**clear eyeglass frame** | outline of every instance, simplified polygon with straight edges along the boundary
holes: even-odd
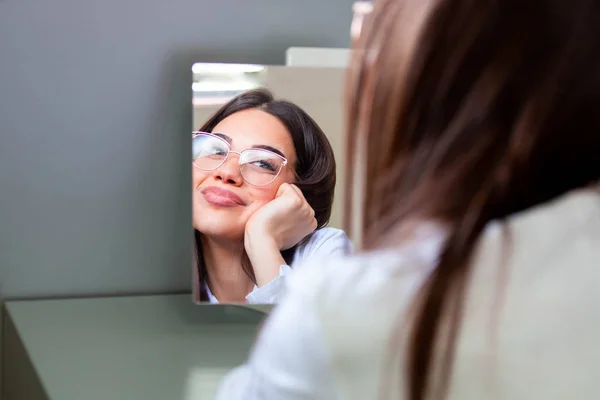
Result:
[[[281,159],[282,163],[276,174],[271,176],[273,177],[269,182],[261,184],[257,184],[250,181],[244,176],[243,165],[238,162],[238,167],[240,170],[240,174],[246,183],[256,187],[263,187],[268,185],[275,181],[287,164],[288,160],[279,154],[266,149],[247,149],[240,152],[234,151],[231,148],[230,144],[222,138],[209,132],[197,131],[192,131],[192,140],[199,136],[205,136],[219,141],[228,149],[227,154],[219,164],[213,168],[203,168],[196,164],[195,160],[192,160],[192,164],[197,168],[204,171],[214,171],[220,168],[229,158],[232,153],[237,154],[240,161],[246,152],[258,152],[267,153],[271,156]]]

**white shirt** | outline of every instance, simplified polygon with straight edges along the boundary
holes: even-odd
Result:
[[[473,258],[473,272],[467,295],[448,399],[465,400],[595,399],[600,398],[600,252],[600,192],[589,189],[571,193],[557,200],[512,217],[503,225],[495,222],[486,227]],[[290,276],[288,295],[267,320],[247,364],[231,371],[221,383],[218,400],[286,399],[293,400],[379,399],[385,378],[393,399],[402,399],[406,388],[400,363],[406,359],[406,350],[400,346],[392,347],[390,340],[406,333],[394,325],[405,313],[416,290],[432,268],[444,238],[443,230],[423,231],[417,241],[399,250],[382,251],[351,257],[339,257],[326,262],[311,262]],[[512,240],[508,245],[504,240],[502,225],[507,227]]]
[[[278,303],[284,294],[285,290],[285,280],[287,275],[299,265],[303,265],[313,259],[331,256],[337,257],[350,254],[352,246],[347,234],[342,230],[329,227],[324,227],[314,232],[308,241],[297,247],[291,265],[281,265],[279,271],[279,275],[272,281],[262,287],[254,286],[254,289],[245,297],[249,304],[271,304]],[[206,286],[210,303],[215,304],[219,303],[218,299],[211,293],[210,289]]]

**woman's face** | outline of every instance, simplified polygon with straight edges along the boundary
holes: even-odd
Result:
[[[193,227],[206,236],[234,240],[242,240],[246,223],[251,215],[265,204],[274,199],[279,186],[284,182],[293,183],[295,179],[293,168],[296,162],[296,153],[290,133],[278,118],[258,109],[250,109],[235,113],[221,121],[211,132],[219,134],[230,142],[231,150],[238,152],[258,146],[268,146],[279,152],[287,159],[287,163],[273,182],[265,186],[253,186],[244,181],[240,172],[238,154],[231,153],[225,162],[216,170],[205,171],[193,166]],[[237,202],[219,202],[214,199],[215,191],[221,189],[228,191],[221,194],[227,197],[238,196]]]

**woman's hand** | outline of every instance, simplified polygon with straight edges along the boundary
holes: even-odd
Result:
[[[279,266],[285,263],[281,256],[280,251],[288,249],[294,246],[318,227],[314,211],[307,202],[299,188],[292,184],[283,183],[279,188],[274,199],[262,207],[251,216],[245,227],[245,247],[254,268],[258,286],[262,286],[278,276]]]
[[[279,188],[274,199],[262,207],[251,216],[246,225],[245,234],[245,238],[259,235],[265,239],[274,241],[279,250],[285,250],[294,246],[317,228],[317,223],[314,211],[307,202],[299,188],[293,184],[283,183]]]

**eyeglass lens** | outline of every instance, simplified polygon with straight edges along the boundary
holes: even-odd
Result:
[[[260,186],[268,185],[277,177],[283,166],[284,160],[280,157],[268,151],[260,149],[249,149],[241,152],[239,159],[239,168],[243,179],[251,185]],[[230,148],[227,142],[213,135],[207,134],[198,134],[192,139],[193,164],[200,169],[207,171],[215,170],[221,166],[226,160],[230,153]]]

